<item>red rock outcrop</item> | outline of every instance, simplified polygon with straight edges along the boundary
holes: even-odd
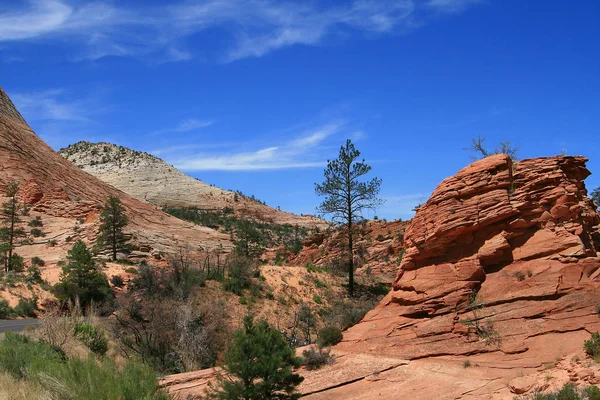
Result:
[[[582,348],[583,341],[600,328],[600,319],[595,308],[600,301],[600,260],[594,240],[594,226],[600,223],[600,218],[587,194],[583,180],[591,173],[585,168],[586,158],[561,156],[523,160],[515,164],[505,155],[496,155],[476,162],[442,182],[410,222],[405,233],[405,253],[391,293],[358,324],[347,331],[339,348],[343,350],[387,355],[405,359],[452,360],[468,357],[479,365],[498,368],[495,378],[503,383],[493,391],[510,393],[506,385],[508,380]],[[489,392],[481,391],[478,395],[488,398]]]

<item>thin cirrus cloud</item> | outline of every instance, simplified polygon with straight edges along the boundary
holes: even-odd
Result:
[[[298,168],[320,167],[325,165],[323,159],[318,156],[318,152],[326,139],[332,135],[340,132],[342,123],[331,123],[313,131],[304,134],[294,139],[276,146],[263,147],[253,151],[242,151],[223,153],[198,153],[188,156],[168,160],[169,162],[184,171],[243,171],[276,170]]]
[[[17,107],[26,119],[39,120],[64,121],[89,121],[89,111],[91,108],[88,100],[79,100],[73,101],[67,100],[67,93],[62,89],[53,89],[39,92],[23,93],[16,93],[10,96]]]
[[[159,129],[159,130],[152,132],[152,135],[156,135],[168,133],[182,133],[189,132],[208,127],[214,124],[214,120],[201,120],[193,118],[189,118],[182,121],[174,127],[170,128]]]
[[[91,1],[76,3],[65,0],[27,0],[0,13],[0,42],[41,41],[54,41],[72,46],[67,49],[76,60],[101,58],[107,56],[159,56],[165,61],[184,61],[193,58],[194,54],[185,48],[191,37],[214,28],[223,28],[221,32],[228,35],[228,41],[222,54],[216,55],[220,61],[229,62],[251,57],[260,57],[277,50],[294,45],[321,45],[328,37],[341,33],[352,33],[364,36],[404,33],[423,25],[430,15],[461,11],[479,0],[431,0],[427,2],[412,0],[378,1],[374,0],[352,0],[328,3],[293,1],[245,0],[193,0],[142,5],[132,9],[113,2]]]

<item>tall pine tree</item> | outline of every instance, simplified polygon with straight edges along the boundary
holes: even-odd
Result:
[[[0,250],[3,254],[4,268],[6,272],[12,269],[15,258],[13,253],[15,246],[15,242],[17,238],[26,236],[25,230],[21,227],[16,226],[20,222],[19,213],[22,208],[17,199],[18,185],[14,182],[10,182],[6,184],[5,196],[9,199],[3,203],[0,209],[0,217],[3,221],[3,225],[0,229]]]
[[[117,252],[127,252],[129,248],[127,236],[124,234],[123,229],[128,223],[128,218],[125,214],[125,209],[118,197],[111,196],[107,200],[100,216],[100,220],[99,235],[96,242],[97,248],[110,248],[112,260],[117,261]]]
[[[375,209],[384,202],[378,196],[382,180],[375,177],[369,181],[363,183],[360,179],[372,169],[363,161],[358,161],[360,153],[348,139],[345,146],[341,146],[338,158],[334,160],[328,160],[328,164],[324,173],[326,181],[321,184],[315,184],[315,194],[326,197],[318,209],[319,213],[323,215],[332,215],[333,219],[344,226],[347,234],[348,254],[349,294],[351,298],[354,294],[354,264],[353,260],[354,238],[354,226],[362,217],[362,211],[366,209]]]

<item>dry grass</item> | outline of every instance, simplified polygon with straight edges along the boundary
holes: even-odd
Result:
[[[10,375],[6,373],[0,373],[0,400],[52,400],[49,394],[38,384],[30,381],[18,380],[15,379]]]

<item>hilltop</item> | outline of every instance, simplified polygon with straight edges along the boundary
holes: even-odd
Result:
[[[140,200],[163,207],[197,208],[202,210],[219,211],[226,208],[231,209],[239,217],[249,217],[262,221],[281,225],[288,224],[310,229],[317,227],[323,228],[328,225],[325,221],[310,215],[297,215],[276,209],[242,193],[224,190],[189,176],[159,158],[147,153],[108,143],[93,143],[82,141],[60,150],[59,154],[86,172]]]

